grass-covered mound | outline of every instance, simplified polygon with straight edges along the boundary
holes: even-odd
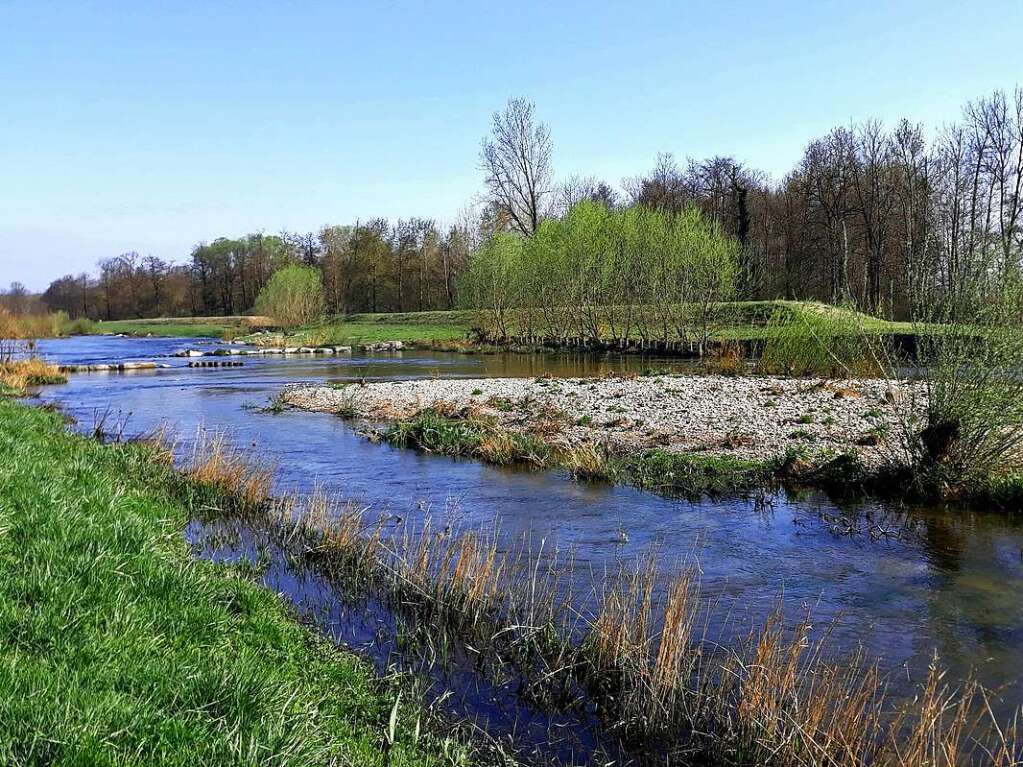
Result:
[[[174,491],[171,470],[143,445],[105,446],[67,433],[58,416],[0,399],[0,449],[5,459],[0,479],[0,717],[0,764],[147,764],[404,765],[452,764],[451,753],[441,760],[439,743],[426,736],[414,738],[415,721],[398,720],[397,743],[387,759],[383,752],[396,691],[383,688],[365,663],[329,644],[292,619],[280,598],[230,568],[191,559],[182,531],[191,513]]]

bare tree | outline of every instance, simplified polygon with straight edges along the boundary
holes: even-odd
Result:
[[[672,154],[663,152],[658,154],[654,167],[647,175],[624,180],[624,185],[633,203],[656,209],[672,215],[679,213],[691,199],[692,195],[687,186],[685,177]]]
[[[509,217],[515,229],[528,236],[535,232],[545,213],[546,198],[551,194],[551,161],[552,143],[547,125],[536,122],[533,103],[521,98],[510,99],[503,112],[494,112],[491,136],[483,140],[481,151],[481,166],[492,203]]]
[[[590,201],[599,203],[610,209],[616,207],[618,200],[618,194],[609,184],[592,176],[583,176],[573,175],[563,182],[558,184],[554,194],[553,209],[554,214],[560,216],[565,214],[576,204],[583,201]]]
[[[38,309],[38,299],[30,293],[23,283],[16,281],[10,284],[9,290],[5,292],[0,289],[0,308],[5,310],[16,316],[32,313],[33,309]]]
[[[879,121],[871,120],[856,127],[853,132],[854,150],[853,161],[849,164],[854,211],[859,218],[866,247],[866,266],[863,277],[863,301],[868,310],[877,313],[882,301],[882,273],[885,262],[885,248],[896,202],[895,166],[895,148],[891,138],[883,129]]]

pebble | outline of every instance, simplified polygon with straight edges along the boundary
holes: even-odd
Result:
[[[564,413],[562,435],[568,442],[606,441],[622,447],[636,449],[656,446],[678,451],[703,451],[713,454],[762,459],[776,457],[791,447],[855,451],[868,464],[878,464],[891,454],[898,431],[898,408],[886,394],[891,388],[884,380],[863,380],[832,382],[816,379],[679,375],[654,377],[585,379],[444,379],[369,383],[357,389],[354,406],[362,417],[387,420],[404,417],[440,401],[461,408],[473,403],[501,420],[507,427],[526,430],[550,408]],[[352,405],[352,391],[320,386],[296,386],[285,391],[284,399],[295,408],[329,412]],[[513,402],[510,412],[486,404],[494,398]],[[889,444],[878,434],[893,434]]]

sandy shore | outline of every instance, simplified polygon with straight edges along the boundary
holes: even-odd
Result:
[[[545,435],[566,444],[600,441],[623,451],[657,447],[675,451],[696,451],[747,458],[772,458],[797,445],[813,450],[854,451],[870,466],[891,455],[883,435],[894,432],[897,416],[886,382],[867,380],[840,383],[817,380],[755,377],[665,376],[661,377],[583,379],[455,379],[373,383],[341,387],[305,386],[289,388],[283,395],[284,403],[305,410],[332,412],[345,411],[366,419],[386,421],[403,418],[438,403],[458,409],[472,407],[498,418],[505,427],[527,431],[543,426]]]

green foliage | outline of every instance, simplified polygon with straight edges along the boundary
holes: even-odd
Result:
[[[413,419],[396,422],[389,430],[386,436],[388,441],[400,447],[407,448],[411,447],[429,452],[451,455],[468,455],[477,449],[483,438],[483,432],[479,425],[471,423],[467,420],[448,417],[442,415],[432,408],[421,410]]]
[[[311,322],[322,314],[324,303],[323,283],[320,271],[312,267],[297,265],[289,265],[274,273],[257,298],[256,309],[259,313],[268,315],[284,328],[294,328]]]
[[[106,446],[67,434],[57,416],[0,400],[0,446],[6,461],[0,480],[0,712],[0,762],[7,764],[134,764],[429,765],[469,763],[458,746],[418,732],[412,705],[406,705],[394,728],[388,723],[396,692],[377,682],[367,665],[316,636],[290,616],[274,593],[246,580],[237,569],[193,560],[181,532],[191,514],[174,490],[169,467],[154,460],[153,450],[140,445]],[[380,746],[383,732],[392,730],[394,745],[388,756]]]
[[[928,486],[958,490],[995,483],[1013,485],[1003,477],[1020,474],[1023,467],[1023,284],[1012,275],[982,278],[960,286],[958,293],[944,300],[935,297],[923,304],[919,314],[927,324],[941,323],[941,332],[921,333],[918,342],[918,361],[924,380],[924,392],[911,391],[903,425],[905,446],[918,479]]]
[[[880,374],[881,338],[862,322],[856,312],[820,307],[804,310],[797,306],[782,306],[775,310],[768,324],[769,330],[758,368],[763,374],[792,376],[849,377],[875,376]]]
[[[557,459],[554,449],[541,439],[535,436],[501,428],[491,419],[469,414],[446,415],[433,408],[426,408],[409,419],[395,422],[385,435],[387,441],[400,447],[407,447],[445,455],[473,457],[487,462],[502,465],[525,463],[541,468],[549,466]]]
[[[499,231],[476,253],[469,263],[461,283],[460,294],[468,305],[479,310],[487,319],[489,333],[502,340],[509,336],[509,311],[521,301],[522,282],[525,276],[522,272],[523,256],[523,240],[519,235]]]
[[[727,456],[718,456],[671,452],[663,450],[651,450],[644,453],[620,459],[615,462],[612,473],[617,480],[642,488],[670,495],[697,497],[704,494],[717,495],[747,492],[772,484],[777,468],[769,462],[748,460]]]
[[[562,219],[546,219],[529,240],[502,233],[496,234],[470,261],[462,295],[468,306],[478,309],[480,335],[504,340],[509,334],[538,335],[553,338],[579,337],[595,342],[627,339],[636,335],[649,340],[687,339],[703,349],[717,317],[715,307],[732,296],[737,264],[737,244],[693,207],[675,216],[638,206],[613,211],[596,202],[584,201],[573,206]]]
[[[80,317],[73,320],[68,320],[65,325],[63,331],[67,335],[89,335],[95,332],[96,323],[85,317]]]

